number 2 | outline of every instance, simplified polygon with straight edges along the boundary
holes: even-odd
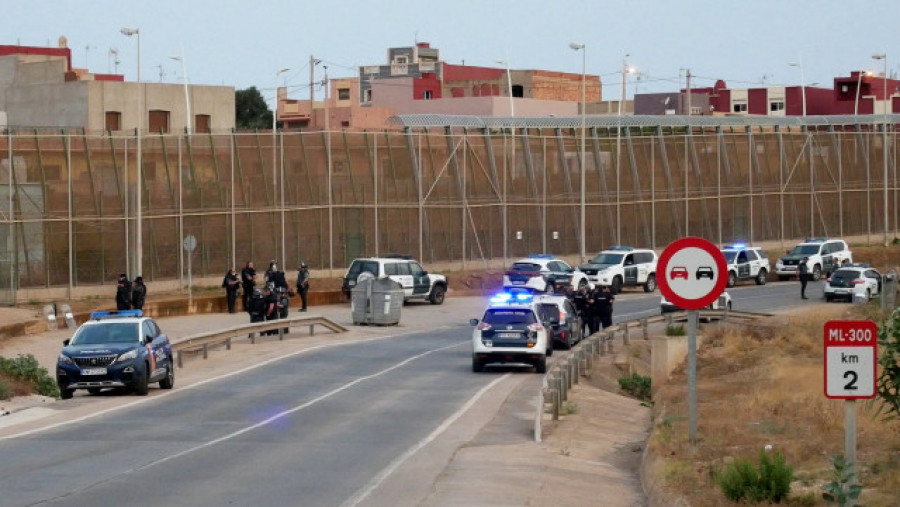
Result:
[[[858,375],[855,371],[851,371],[847,370],[843,376],[845,379],[850,378],[850,380],[844,387],[845,390],[858,390],[856,383],[858,379]]]

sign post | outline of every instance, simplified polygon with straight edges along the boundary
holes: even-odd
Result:
[[[187,266],[188,270],[188,286],[189,306],[193,305],[192,304],[192,253],[195,249],[197,245],[196,237],[191,234],[189,234],[183,238],[183,248],[188,254],[188,262]]]
[[[665,248],[659,259],[657,267],[657,278],[660,291],[667,300],[680,308],[688,310],[688,355],[687,359],[689,427],[689,439],[691,444],[696,443],[698,421],[697,394],[697,347],[696,340],[699,310],[710,305],[723,293],[727,283],[727,268],[724,256],[716,245],[702,238],[687,237],[675,241]]]
[[[845,459],[855,472],[857,441],[857,421],[855,400],[860,399],[870,399],[876,396],[877,335],[877,324],[872,321],[827,321],[824,328],[824,386],[826,398],[845,400]]]

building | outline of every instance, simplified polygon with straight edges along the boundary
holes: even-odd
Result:
[[[191,115],[191,132],[229,131],[235,127],[234,87],[140,82],[125,82],[124,76],[115,74],[97,74],[73,67],[71,52],[65,38],[61,37],[57,48],[0,45],[0,120],[5,116],[5,124],[11,128],[83,129],[88,132],[119,131],[131,131],[140,125],[142,132],[183,132],[187,125],[187,105],[189,100]],[[138,94],[143,94],[143,110],[138,121]]]

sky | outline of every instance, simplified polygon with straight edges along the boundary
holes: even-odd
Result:
[[[287,85],[292,99],[309,97],[311,54],[321,61],[314,80],[321,82],[325,65],[330,78],[357,76],[359,65],[386,64],[387,49],[427,42],[449,63],[504,68],[537,69],[581,74],[583,56],[569,47],[572,42],[585,44],[584,72],[602,77],[604,100],[617,100],[621,95],[622,68],[625,61],[638,72],[628,76],[626,97],[639,93],[673,92],[683,88],[687,68],[692,76],[692,88],[711,86],[720,78],[731,88],[802,84],[832,87],[834,77],[847,76],[854,70],[883,71],[884,61],[873,61],[872,54],[887,53],[888,74],[900,74],[900,34],[896,29],[897,0],[627,0],[615,2],[603,0],[322,0],[152,0],[31,1],[6,3],[0,25],[0,45],[56,46],[60,35],[67,38],[74,66],[96,73],[122,73],[128,81],[137,79],[138,39],[120,34],[123,27],[140,29],[140,76],[142,81],[181,83],[186,71],[189,83],[233,86],[239,90],[255,86],[270,102],[276,86]],[[314,85],[317,99],[322,97],[321,85]],[[117,67],[110,50],[118,50]]]

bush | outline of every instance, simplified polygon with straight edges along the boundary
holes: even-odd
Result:
[[[666,327],[665,332],[667,336],[686,336],[686,331],[683,325],[670,325]]]
[[[26,355],[19,355],[14,359],[10,359],[0,356],[0,371],[12,378],[30,383],[38,394],[46,396],[55,397],[59,395],[58,387],[54,379],[50,377],[47,370],[41,366],[33,355],[30,354]]]
[[[631,376],[619,378],[618,381],[621,391],[622,390],[638,399],[646,401],[651,399],[651,378],[634,373]]]
[[[0,377],[0,400],[6,400],[10,399],[13,395],[13,388],[6,379]]]
[[[771,459],[767,452],[760,450],[759,467],[754,466],[749,460],[740,459],[728,465],[725,471],[717,476],[717,482],[726,498],[734,502],[740,502],[745,500],[751,502],[769,502],[778,503],[787,498],[790,492],[790,485],[793,478],[793,469],[786,464],[783,454],[776,451]]]

